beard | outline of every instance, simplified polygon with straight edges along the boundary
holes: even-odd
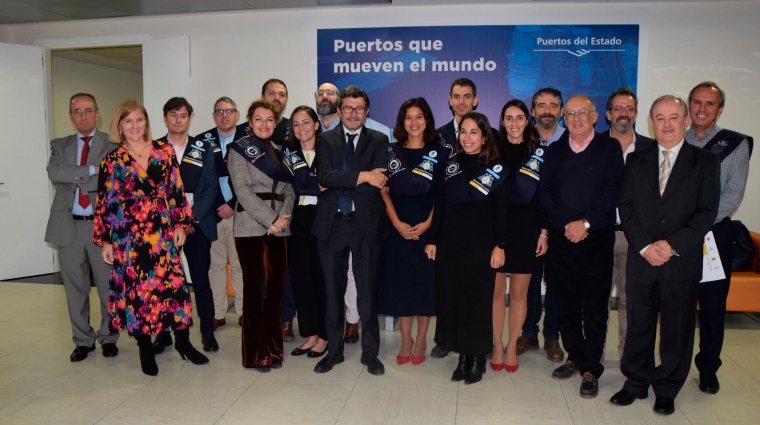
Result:
[[[559,117],[555,116],[550,113],[546,113],[539,116],[537,120],[537,125],[546,130],[553,128],[557,123],[559,121]],[[551,118],[551,121],[544,121],[543,118]]]
[[[618,119],[614,124],[613,126],[618,133],[623,134],[624,134],[631,130],[633,126],[633,122],[629,119],[627,124],[621,124],[620,122],[625,120],[619,118]]]
[[[337,102],[335,103],[330,103],[330,102],[326,104],[321,104],[317,106],[317,111],[318,115],[323,116],[329,115],[333,114],[337,112]]]

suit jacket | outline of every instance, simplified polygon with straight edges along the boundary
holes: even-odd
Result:
[[[365,241],[371,245],[378,244],[388,237],[388,229],[386,223],[385,205],[379,189],[366,183],[356,185],[361,171],[370,171],[376,168],[387,168],[388,160],[388,137],[382,133],[363,127],[354,154],[351,170],[343,170],[343,161],[346,143],[342,125],[319,135],[317,140],[316,151],[317,175],[320,185],[327,188],[320,197],[317,207],[312,233],[320,240],[327,240],[338,209],[339,196],[347,191],[351,193],[360,230]]]
[[[227,160],[229,153],[229,145],[227,148],[227,155],[223,156],[220,146],[220,139],[218,129],[215,127],[197,135],[196,138],[213,145],[213,149],[216,173],[218,178],[229,176],[227,165]],[[237,198],[234,189],[230,182],[230,188],[233,196],[226,203],[221,189],[217,190],[217,194],[213,206],[215,219],[218,224],[223,219],[215,212],[219,207],[225,203],[234,210],[237,203]],[[233,137],[233,142],[248,136],[239,126],[238,126]]]
[[[702,247],[704,236],[710,229],[717,215],[720,196],[720,164],[718,155],[696,147],[684,142],[673,166],[663,196],[659,192],[659,152],[657,142],[647,148],[628,155],[624,174],[619,205],[619,211],[624,232],[629,244],[627,264],[627,274],[644,278],[652,278],[660,275],[670,280],[683,281],[700,281],[702,274]],[[662,266],[656,267],[649,264],[639,252],[648,245],[659,240],[666,240],[678,255],[673,257]]]
[[[279,181],[274,192],[283,195],[284,201],[275,201],[275,210],[272,209],[270,200],[262,200],[255,193],[271,193],[274,181],[255,166],[251,164],[236,151],[229,150],[227,163],[231,182],[237,195],[237,203],[243,208],[235,208],[233,235],[237,237],[265,236],[268,228],[275,222],[279,215],[288,215],[292,214],[295,201],[295,195],[291,184]],[[290,236],[290,225],[286,230],[275,234],[275,236]],[[271,142],[273,149],[279,149],[275,143]]]
[[[59,246],[67,246],[72,242],[75,236],[74,222],[72,213],[77,185],[79,185],[81,191],[89,196],[91,204],[94,208],[97,195],[98,173],[92,176],[89,175],[89,165],[95,166],[97,172],[104,156],[118,146],[110,142],[107,134],[96,129],[95,133],[91,141],[86,166],[80,166],[77,156],[77,139],[76,134],[52,140],[51,145],[51,156],[47,168],[48,176],[52,183],[58,185],[52,204],[44,241]]]
[[[214,207],[214,203],[217,193],[218,180],[215,168],[214,157],[212,149],[208,143],[203,143],[192,136],[188,136],[187,146],[183,154],[182,160],[178,164],[180,168],[180,177],[183,179],[188,179],[187,173],[192,172],[197,172],[194,164],[184,161],[192,151],[198,151],[201,155],[202,166],[197,186],[194,191],[190,192],[185,187],[185,191],[193,194],[193,200],[192,211],[195,222],[197,222],[203,233],[209,240],[217,240],[216,213]],[[191,148],[191,145],[196,145],[201,142],[203,151]],[[169,143],[167,135],[157,140]]]
[[[456,149],[457,142],[456,131],[454,124],[454,120],[453,119],[445,125],[437,129],[437,130],[444,139]],[[498,129],[491,127],[491,131],[495,142],[498,147],[499,144],[499,133]]]
[[[634,152],[643,150],[655,143],[654,139],[648,137],[635,132],[635,147]]]

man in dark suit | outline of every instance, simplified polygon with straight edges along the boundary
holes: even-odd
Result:
[[[661,414],[674,413],[674,399],[688,376],[693,351],[697,302],[703,265],[703,240],[717,216],[720,196],[720,163],[717,155],[684,142],[684,134],[690,122],[686,103],[681,99],[668,95],[656,99],[650,110],[650,121],[657,143],[628,157],[619,205],[620,216],[629,245],[627,269],[628,333],[621,368],[628,379],[621,390],[610,399],[611,404],[630,405],[635,399],[648,397],[648,386],[652,386],[656,396],[654,411]],[[655,367],[655,341],[659,310],[661,310],[660,327],[660,365]]]
[[[209,280],[211,242],[217,239],[217,232],[214,205],[218,183],[215,167],[213,149],[211,145],[188,135],[193,108],[182,96],[169,99],[163,108],[163,118],[169,133],[159,140],[171,143],[174,148],[187,200],[192,209],[194,221],[192,228],[187,231],[187,238],[183,249],[187,260],[195,295],[196,307],[199,318],[204,351],[217,351],[219,347],[214,335],[214,302]],[[159,334],[154,343],[154,353],[163,353],[164,348],[172,344],[171,334],[167,331]]]
[[[548,283],[555,287],[558,303],[558,324],[563,344],[568,354],[566,362],[552,372],[552,378],[559,380],[570,379],[577,371],[583,375],[579,394],[584,398],[595,398],[598,393],[598,380],[604,370],[601,360],[605,342],[608,316],[608,304],[611,287],[614,238],[615,208],[618,200],[624,165],[620,144],[609,136],[594,132],[594,125],[598,117],[593,100],[587,96],[573,96],[565,103],[564,112],[569,138],[562,138],[548,147],[538,194],[549,218],[550,225],[549,234],[552,245],[548,252],[552,278]]]
[[[606,117],[610,124],[609,135],[620,142],[623,153],[624,163],[629,153],[646,149],[655,141],[632,130],[637,118],[637,111],[638,101],[636,93],[630,87],[619,87],[608,97]],[[628,247],[628,243],[622,230],[619,213],[614,227],[615,231],[614,259],[613,268],[613,288],[617,288],[616,294],[618,298],[619,343],[617,349],[621,359],[623,354],[627,330],[627,302],[625,294],[625,269]]]
[[[108,135],[95,129],[100,113],[94,96],[86,93],[77,93],[71,97],[69,104],[69,116],[77,131],[75,135],[54,139],[51,143],[51,155],[47,169],[49,179],[57,186],[45,235],[45,241],[58,246],[59,262],[66,295],[74,342],[76,347],[70,356],[72,363],[84,360],[95,348],[95,339],[101,344],[104,357],[114,357],[119,353],[116,345],[119,333],[110,334],[108,322],[109,266],[103,262],[99,247],[93,243],[93,208],[96,202],[99,164],[105,155],[117,146],[108,141]],[[90,326],[90,270],[100,299],[101,324],[97,332]]]
[[[385,174],[388,158],[388,138],[381,133],[368,129],[364,125],[370,106],[369,98],[363,90],[354,86],[348,86],[340,93],[339,108],[342,125],[319,136],[316,148],[317,174],[321,186],[327,188],[320,197],[314,222],[313,233],[318,239],[321,263],[325,274],[327,297],[327,309],[328,355],[317,364],[314,370],[318,373],[328,372],[337,364],[343,362],[343,330],[344,320],[343,299],[346,289],[349,252],[351,256],[357,291],[357,305],[362,325],[362,351],[361,362],[366,365],[369,373],[379,375],[384,374],[384,366],[377,357],[379,350],[379,328],[376,299],[379,276],[379,262],[381,243],[388,235],[384,203],[380,193],[387,180]]]

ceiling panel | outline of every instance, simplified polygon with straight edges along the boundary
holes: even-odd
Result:
[[[95,1],[80,1],[78,2],[65,2],[45,5],[40,7],[45,10],[59,14],[74,19],[86,19],[103,18],[123,16],[130,16],[126,13]]]
[[[184,7],[171,0],[97,0],[101,3],[124,12],[132,16],[147,15],[154,15],[173,14],[186,13],[190,11],[189,7]]]

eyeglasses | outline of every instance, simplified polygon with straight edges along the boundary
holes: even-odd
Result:
[[[333,90],[321,90],[314,93],[316,97],[337,96],[338,94],[339,93]]]
[[[215,109],[214,111],[214,115],[218,116],[227,115],[231,115],[238,111],[235,109]]]
[[[89,115],[94,113],[94,110],[89,108],[83,110],[79,109],[76,109],[70,112],[74,115],[83,115],[81,114]]]
[[[635,112],[635,108],[630,106],[623,107],[621,106],[616,106],[612,108],[612,111],[619,113],[625,110],[625,111],[630,113]]]
[[[342,106],[341,110],[345,115],[349,115],[354,112],[355,112],[360,115],[365,113],[366,109],[366,108],[362,106],[356,107],[346,106]]]
[[[586,119],[589,115],[594,113],[597,111],[593,111],[581,110],[579,111],[573,111],[565,112],[564,115],[566,119],[573,119],[577,117],[582,119]]]

